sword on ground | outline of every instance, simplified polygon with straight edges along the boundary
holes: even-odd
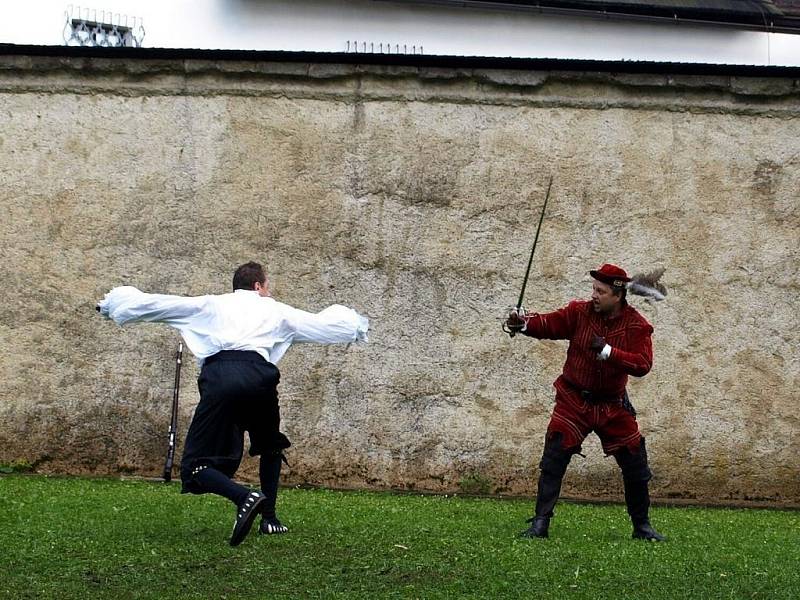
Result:
[[[522,287],[517,304],[514,310],[519,314],[522,308],[522,304],[527,283],[533,259],[534,254],[538,241],[539,235],[551,189],[553,178],[551,174],[549,181],[545,198],[542,208],[532,248],[523,281]],[[504,322],[502,326],[503,331],[513,338],[516,334],[515,330],[508,328]]]
[[[171,420],[168,436],[168,448],[164,467],[163,478],[165,482],[170,482],[172,473],[176,441],[179,393],[180,383],[180,374],[182,362],[182,352],[183,346],[181,341],[176,354],[176,366],[172,405]]]

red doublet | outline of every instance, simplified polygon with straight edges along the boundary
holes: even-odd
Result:
[[[638,450],[641,436],[635,418],[621,406],[620,400],[624,394],[629,375],[640,377],[648,373],[652,365],[652,327],[640,313],[625,302],[618,316],[609,318],[595,312],[591,301],[573,301],[568,306],[551,313],[525,315],[525,335],[542,339],[566,339],[570,342],[562,374],[554,383],[556,390],[556,403],[547,433],[561,432],[564,437],[564,448],[577,448],[591,431],[597,431],[607,455],[627,446],[633,451]],[[601,336],[612,348],[611,353],[605,361],[600,360],[590,346],[594,336]],[[581,390],[589,391],[593,397],[592,404],[582,397]]]

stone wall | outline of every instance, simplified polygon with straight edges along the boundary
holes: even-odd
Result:
[[[129,283],[147,291],[190,295],[227,292],[234,266],[253,258],[267,264],[276,298],[313,311],[337,301],[355,308],[372,319],[369,345],[344,347],[295,346],[281,362],[284,427],[293,442],[286,482],[336,486],[533,495],[542,440],[567,344],[502,335],[499,318],[516,300],[548,177],[554,175],[553,190],[527,294],[528,309],[549,310],[590,292],[587,270],[609,260],[636,272],[664,265],[670,299],[656,306],[632,301],[655,324],[653,372],[629,386],[651,454],[656,498],[800,505],[798,276],[800,237],[800,84],[790,79],[477,70],[194,60],[136,60],[0,56],[0,248],[4,301],[0,306],[0,465],[23,460],[40,472],[160,475],[168,426],[177,333],[163,325],[117,326],[96,316],[93,304],[112,286]],[[566,496],[620,499],[619,471],[592,436],[567,473]],[[179,435],[181,441],[197,401],[196,366],[185,361]],[[248,459],[241,476],[255,477],[254,461]]]

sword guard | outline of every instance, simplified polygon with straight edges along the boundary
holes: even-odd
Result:
[[[517,329],[514,329],[507,326],[507,317],[501,324],[502,331],[506,333],[512,338],[521,330]],[[523,306],[518,307],[514,306],[507,309],[507,314],[510,316],[511,313],[515,313],[519,315],[526,315],[526,311]]]
[[[518,330],[511,329],[507,327],[504,325],[502,329],[506,333],[512,338],[517,334]]]

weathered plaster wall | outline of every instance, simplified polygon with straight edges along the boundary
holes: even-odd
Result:
[[[0,57],[0,248],[4,301],[0,306],[0,464],[23,459],[43,472],[161,474],[178,335],[163,325],[116,326],[97,317],[92,306],[105,290],[120,283],[177,295],[226,292],[234,266],[252,258],[266,263],[277,298],[310,311],[339,301],[371,317],[371,343],[358,347],[295,346],[281,363],[284,427],[294,442],[286,481],[338,486],[532,494],[555,380],[565,357],[565,343],[505,337],[499,318],[516,299],[548,176],[556,178],[526,300],[530,309],[550,309],[589,292],[588,269],[610,260],[634,271],[665,265],[670,300],[657,306],[635,303],[656,326],[654,371],[629,386],[650,451],[656,497],[800,504],[798,420],[800,329],[796,306],[800,237],[800,87],[795,80],[430,69],[201,61],[125,61],[18,57]],[[565,495],[620,498],[617,468],[591,437],[565,481]],[[183,373],[180,438],[196,405],[195,366],[188,360]],[[242,476],[253,477],[255,464],[248,460]]]

